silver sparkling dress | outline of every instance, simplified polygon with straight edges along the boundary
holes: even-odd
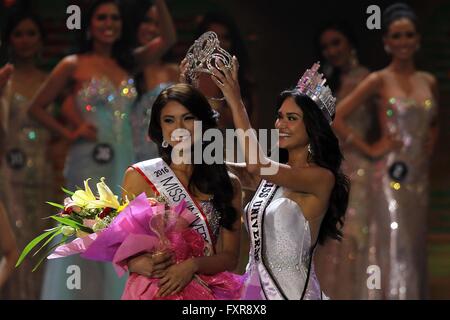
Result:
[[[273,199],[266,209],[264,215],[263,224],[263,259],[268,270],[272,275],[280,291],[290,300],[300,300],[308,277],[308,272],[310,257],[310,251],[312,247],[310,229],[309,224],[305,218],[301,209],[297,203],[290,199],[282,196],[282,188],[280,187],[277,191]],[[260,284],[260,278],[258,269],[253,257],[254,257],[253,247],[251,247],[250,255],[250,260],[246,271],[244,289],[242,299],[247,300],[253,300],[266,299]],[[311,300],[321,299],[322,296],[319,283],[314,270],[314,263],[312,263],[307,288],[305,294],[304,299]]]
[[[53,185],[52,164],[48,151],[50,137],[50,133],[41,125],[29,117],[27,111],[30,100],[19,93],[10,91],[10,82],[5,91],[2,105],[5,109],[3,114],[8,116],[5,120],[6,127],[5,147],[2,153],[3,157],[0,178],[0,201],[3,199],[20,251],[35,237],[51,225],[48,220],[42,219],[52,214],[51,208],[44,203],[52,198]],[[43,270],[39,268],[36,272],[31,273],[36,260],[26,259],[21,266],[16,270],[3,289],[0,298],[9,299],[39,299],[43,274]],[[39,87],[40,83],[36,83],[35,92]]]
[[[422,299],[427,297],[427,254],[426,249],[427,235],[428,176],[429,160],[425,148],[431,122],[436,110],[434,102],[431,98],[420,102],[410,99],[393,97],[389,99],[389,104],[386,109],[388,131],[404,143],[402,148],[391,152],[377,162],[374,174],[373,208],[374,212],[369,232],[373,235],[371,251],[376,257],[376,264],[380,267],[381,275],[381,289],[377,290],[380,298],[385,299]]]

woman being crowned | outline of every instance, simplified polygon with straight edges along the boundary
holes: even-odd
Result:
[[[218,282],[217,277],[221,279],[221,295],[213,298],[228,299],[238,299],[241,287],[238,277],[226,272],[235,269],[239,255],[240,231],[240,221],[242,206],[240,181],[235,176],[228,172],[224,162],[207,164],[202,160],[194,164],[194,144],[200,141],[192,141],[191,137],[203,135],[204,131],[217,127],[217,113],[211,108],[206,97],[190,84],[177,84],[164,89],[157,98],[153,106],[148,133],[150,138],[158,145],[160,158],[151,159],[134,164],[126,172],[123,185],[124,195],[131,198],[144,192],[149,197],[163,196],[171,207],[185,201],[187,206],[196,217],[189,227],[198,232],[207,243],[210,249],[202,256],[195,256],[181,259],[176,250],[165,250],[157,254],[142,253],[129,259],[127,264],[130,275],[126,290],[131,290],[133,278],[141,276],[159,279],[159,290],[154,298],[169,299],[181,292],[193,281],[197,281],[200,274],[205,286],[210,286],[213,292]],[[201,122],[202,132],[194,133],[194,125],[196,121]],[[194,292],[188,299],[204,299],[205,297]],[[182,149],[182,159],[176,159],[171,155]],[[202,152],[210,143],[201,143]]]

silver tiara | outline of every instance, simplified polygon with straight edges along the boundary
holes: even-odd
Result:
[[[186,76],[186,80],[194,86],[198,87],[198,73],[205,73],[212,74],[213,68],[219,69],[218,61],[222,62],[225,67],[231,68],[232,64],[232,56],[226,51],[220,47],[220,42],[215,32],[209,31],[199,37],[189,49],[186,55],[187,65]]]
[[[336,105],[336,98],[332,94],[331,89],[325,85],[326,80],[321,73],[317,73],[320,67],[320,62],[316,62],[311,68],[306,70],[306,71],[298,82],[296,89],[301,93],[306,95],[314,101],[320,109],[330,124],[331,125],[333,117],[335,113]]]

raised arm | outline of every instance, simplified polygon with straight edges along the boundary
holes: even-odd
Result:
[[[282,164],[272,160],[266,155],[258,142],[256,135],[251,126],[247,112],[241,98],[237,72],[238,69],[237,60],[234,56],[232,71],[225,68],[221,69],[222,73],[215,69],[212,79],[222,91],[232,112],[234,124],[237,130],[243,130],[244,134],[238,134],[239,144],[245,157],[245,161],[247,165],[247,169],[251,174],[295,191],[309,193],[322,196],[322,192],[326,191],[323,185],[328,185],[330,190],[334,184],[334,177],[331,172],[323,168],[317,166],[305,168],[294,168],[286,164]]]
[[[161,35],[157,37],[143,46],[137,48],[134,52],[136,58],[138,62],[141,67],[152,63],[156,61],[172,46],[176,43],[176,30],[171,16],[166,4],[164,0],[155,0],[155,4],[159,13],[161,29]]]
[[[3,257],[0,261],[0,289],[7,280],[14,269],[15,264],[18,259],[19,255],[18,250],[14,236],[13,232],[10,227],[6,212],[2,202],[0,200],[0,252]]]

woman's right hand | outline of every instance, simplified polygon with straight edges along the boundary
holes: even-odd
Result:
[[[72,142],[80,138],[84,138],[88,140],[95,141],[96,141],[97,137],[97,130],[95,126],[89,123],[85,122],[84,123],[80,125],[77,129],[70,134],[69,139]]]
[[[173,264],[174,264],[173,253],[169,252],[164,252],[155,254],[146,253],[133,258],[128,261],[128,268],[131,273],[136,273],[147,277],[154,278],[162,278],[165,274],[167,268]]]
[[[179,68],[180,71],[179,82],[184,83],[188,83],[186,76],[187,71],[188,67],[188,63],[186,58],[184,58],[181,62]]]
[[[393,150],[396,149],[401,148],[403,144],[400,140],[396,139],[393,136],[387,135],[383,137],[377,142],[371,146],[370,147],[368,151],[368,154],[371,158],[376,159],[381,157]]]

